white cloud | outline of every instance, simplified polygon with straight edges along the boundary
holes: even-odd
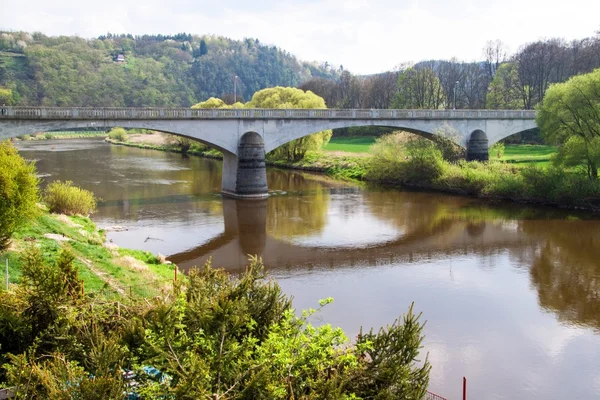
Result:
[[[233,38],[254,37],[263,42],[279,46],[305,60],[327,61],[333,64],[343,64],[346,68],[358,73],[373,73],[391,69],[402,62],[426,59],[447,59],[453,57],[466,60],[480,60],[485,41],[500,38],[514,51],[522,44],[545,37],[564,37],[569,40],[593,35],[600,27],[596,17],[600,12],[600,2],[587,0],[572,0],[567,7],[556,0],[530,0],[526,2],[514,0],[480,2],[475,0],[458,0],[451,2],[439,0],[391,0],[253,1],[229,1],[221,6],[216,2],[179,0],[168,2],[149,0],[141,3],[119,0],[107,0],[101,3],[64,0],[49,2],[34,0],[23,2],[1,1],[0,29],[39,31],[49,34],[77,34],[87,37],[93,37],[107,32],[148,33],[169,33],[186,32],[198,34],[218,34]]]

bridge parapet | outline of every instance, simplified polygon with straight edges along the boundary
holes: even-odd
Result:
[[[20,119],[29,120],[34,119],[63,120],[70,119],[89,120],[175,119],[322,119],[359,120],[396,119],[403,120],[418,119],[441,120],[522,119],[535,119],[536,112],[531,110],[440,110],[356,109],[201,109],[179,108],[79,108],[47,107],[1,107],[0,112],[0,119]]]

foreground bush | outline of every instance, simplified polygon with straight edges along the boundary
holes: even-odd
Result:
[[[111,129],[108,133],[108,137],[113,140],[115,140],[123,142],[127,141],[127,132],[124,128],[118,127],[116,127]]]
[[[37,214],[38,209],[36,205],[39,196],[38,191],[38,180],[35,167],[33,163],[27,162],[19,155],[17,150],[10,141],[5,141],[0,143],[0,252],[9,246],[11,236],[15,230]]]
[[[7,362],[0,380],[2,386],[14,386],[19,396],[25,398],[119,398],[124,393],[135,393],[145,399],[203,399],[354,399],[358,398],[401,399],[421,399],[427,389],[430,364],[416,361],[421,344],[423,326],[411,308],[403,319],[380,331],[361,334],[355,343],[349,342],[341,330],[327,325],[315,328],[307,322],[307,316],[317,311],[312,309],[298,317],[280,287],[265,276],[261,262],[254,258],[246,271],[236,278],[207,264],[201,269],[192,269],[184,283],[179,283],[163,295],[150,301],[118,303],[80,295],[78,284],[79,279],[71,256],[66,252],[52,265],[44,265],[37,250],[30,250],[25,254],[22,284],[8,292],[0,292],[0,333],[3,345],[0,349],[0,358]],[[126,381],[123,371],[135,371],[135,381]],[[150,373],[142,366],[151,366],[157,369]],[[320,302],[321,307],[332,301],[328,299]]]
[[[48,185],[44,192],[44,200],[51,212],[69,215],[88,215],[92,213],[96,210],[96,199],[92,192],[72,185],[71,181],[62,182],[60,181],[54,181]]]

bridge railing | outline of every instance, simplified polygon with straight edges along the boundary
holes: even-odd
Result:
[[[529,110],[421,110],[363,109],[201,109],[179,108],[70,108],[48,107],[0,107],[0,119],[99,119],[116,120],[139,119],[284,119],[391,119],[535,119],[535,111]]]

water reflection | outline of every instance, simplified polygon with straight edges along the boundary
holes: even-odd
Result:
[[[590,326],[600,331],[600,224],[596,221],[585,220],[567,221],[550,220],[546,221],[526,221],[521,222],[522,231],[536,239],[537,246],[531,256],[531,266],[530,271],[531,281],[538,293],[538,300],[541,306],[556,313],[561,321]]]

